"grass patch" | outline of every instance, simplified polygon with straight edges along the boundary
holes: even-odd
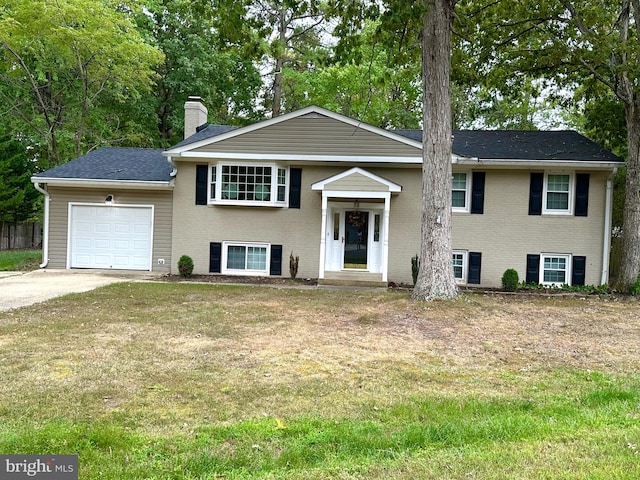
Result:
[[[42,261],[42,254],[41,250],[4,250],[0,252],[0,271],[24,271],[37,269]]]
[[[78,453],[82,479],[261,479],[568,478],[636,478],[640,440],[640,378],[636,369],[639,340],[637,301],[591,299],[503,299],[475,295],[452,302],[412,303],[403,292],[316,290],[214,285],[123,283],[0,314],[0,451],[7,453]]]

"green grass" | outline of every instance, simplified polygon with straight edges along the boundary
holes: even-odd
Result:
[[[639,337],[637,302],[590,299],[506,299],[469,296],[455,302],[412,303],[403,292],[302,290],[204,285],[123,283],[0,315],[0,450],[4,453],[78,453],[81,479],[443,479],[636,479],[640,462],[640,374],[634,367]]]
[[[3,251],[0,251],[0,271],[20,271],[37,269],[42,260],[42,254],[41,250],[7,250]]]

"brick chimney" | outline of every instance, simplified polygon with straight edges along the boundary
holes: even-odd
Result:
[[[207,117],[208,111],[202,102],[202,98],[198,96],[189,96],[185,104],[184,137],[185,139],[190,136],[196,133],[197,128],[207,122]]]

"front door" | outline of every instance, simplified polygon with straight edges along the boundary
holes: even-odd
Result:
[[[367,269],[368,255],[369,212],[346,210],[344,216],[344,243],[343,268],[348,269]]]

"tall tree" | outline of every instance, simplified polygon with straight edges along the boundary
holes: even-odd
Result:
[[[283,99],[283,73],[286,68],[307,68],[306,62],[313,61],[312,56],[313,50],[320,45],[325,19],[324,4],[319,0],[257,0],[251,3],[249,12],[261,27],[261,34],[265,37],[264,56],[264,64],[269,71],[268,75],[272,78],[269,93],[265,97],[265,106],[270,107],[271,116],[275,117],[281,114]]]
[[[94,114],[103,106],[116,102],[132,102],[145,90],[150,88],[154,73],[151,67],[160,61],[162,56],[155,48],[145,43],[133,24],[130,12],[118,0],[58,0],[54,2],[43,0],[8,0],[0,9],[0,105],[11,115],[16,131],[34,132],[47,147],[48,160],[53,164],[57,164],[92,147],[90,139],[94,128],[101,130],[108,117]]]
[[[534,4],[513,0],[476,0],[468,2],[468,7],[461,16],[475,23],[473,32],[482,47],[475,66],[486,70],[499,69],[508,72],[530,72],[553,78],[559,84],[568,89],[595,79],[613,94],[624,108],[628,151],[624,216],[623,261],[619,281],[621,289],[628,289],[640,273],[640,84],[637,80],[640,76],[640,2],[636,0],[583,0],[579,2],[571,0],[540,0]]]
[[[213,2],[209,0],[147,0],[143,13],[136,17],[140,28],[164,54],[164,61],[156,66],[156,86],[150,96],[157,120],[156,130],[161,144],[169,144],[182,138],[184,100],[190,95],[201,96],[208,108],[210,120],[217,123],[242,123],[244,118],[252,119],[254,112],[254,103],[261,86],[260,75],[253,62],[257,50],[246,41],[256,35],[249,29],[253,26],[246,22],[246,9],[235,8],[227,2]],[[228,25],[235,25],[233,30]]]
[[[457,0],[424,0],[416,2],[408,2],[401,0],[389,0],[382,2],[360,2],[335,0],[334,6],[344,21],[335,31],[346,39],[345,48],[353,45],[354,33],[360,28],[363,20],[367,18],[381,19],[381,37],[402,47],[404,54],[412,54],[411,46],[419,45],[422,56],[423,116],[422,214],[421,226],[420,267],[412,298],[420,300],[448,299],[457,297],[458,293],[452,266],[451,219],[451,160],[452,132],[451,93],[451,57],[452,53],[451,32]]]
[[[457,0],[434,0],[422,16],[423,101],[424,107],[423,138],[422,211],[421,230],[420,267],[412,298],[424,300],[455,298],[458,292],[452,266],[451,226],[452,214],[451,182],[452,174],[451,160],[452,146],[452,116],[450,90],[451,51],[451,29],[453,25],[454,9]]]
[[[337,59],[332,50],[327,49],[327,59],[311,68],[290,68],[283,71],[283,106],[286,111],[291,111],[309,104],[315,104],[382,128],[420,128],[422,113],[422,95],[420,62],[408,56],[402,63],[396,61],[392,47],[376,38],[377,23],[368,22],[361,33],[362,37],[353,51]]]

